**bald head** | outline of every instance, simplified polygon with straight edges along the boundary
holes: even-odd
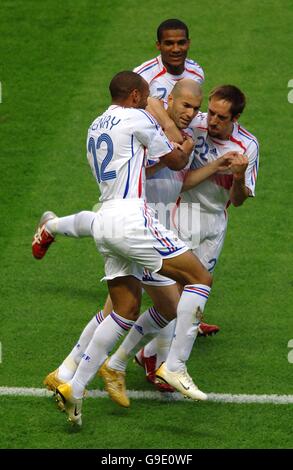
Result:
[[[200,108],[202,100],[202,90],[199,84],[193,80],[189,79],[183,79],[177,82],[168,98],[168,107],[167,111],[169,115],[179,129],[183,129],[187,127],[198,112]]]
[[[191,79],[182,79],[177,82],[173,88],[171,93],[173,96],[173,98],[177,98],[183,95],[184,94],[189,94],[197,97],[201,97],[202,99],[202,91],[201,87],[198,83]]]

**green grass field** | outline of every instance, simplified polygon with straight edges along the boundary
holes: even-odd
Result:
[[[74,343],[83,327],[106,297],[106,286],[100,282],[103,272],[102,260],[91,240],[58,239],[44,260],[39,263],[31,257],[31,239],[41,213],[51,208],[60,216],[91,208],[97,202],[98,192],[85,156],[85,142],[88,125],[110,103],[107,89],[110,78],[119,70],[130,69],[155,55],[155,30],[165,18],[178,17],[189,24],[192,41],[189,55],[203,66],[206,74],[205,95],[214,85],[231,82],[243,89],[249,98],[241,123],[259,138],[261,150],[257,197],[240,208],[231,208],[228,234],[220,262],[215,273],[213,291],[206,309],[206,321],[219,324],[222,330],[215,338],[198,338],[188,365],[189,371],[203,390],[215,393],[293,395],[293,364],[288,361],[288,341],[293,338],[292,299],[293,282],[292,223],[292,190],[293,160],[291,156],[293,119],[293,105],[288,102],[288,81],[293,78],[292,44],[293,5],[291,0],[229,0],[179,3],[150,0],[146,2],[79,0],[75,2],[50,0],[46,2],[3,0],[1,4],[0,29],[0,79],[2,93],[0,107],[1,214],[0,235],[0,339],[2,347],[2,361],[0,365],[0,387],[41,387],[44,376],[59,365]],[[49,398],[0,396],[0,448],[83,448],[104,449],[175,448],[179,449],[212,448],[292,448],[292,405],[199,403],[133,400],[130,410],[121,409],[107,399],[86,399],[84,407],[84,427],[78,434],[72,432]],[[127,378],[127,389],[151,390],[141,371],[131,363]],[[90,388],[101,387],[101,383],[94,381]],[[151,304],[145,297],[143,307]]]

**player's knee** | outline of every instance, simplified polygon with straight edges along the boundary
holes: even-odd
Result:
[[[124,311],[122,316],[123,316],[129,320],[134,321],[136,321],[139,315],[140,311],[140,301],[136,300],[137,299],[133,299],[127,303],[128,304],[124,306]]]
[[[139,313],[139,309],[135,308],[131,309],[128,312],[127,318],[132,321],[136,321],[138,319]]]
[[[200,283],[208,286],[211,287],[213,282],[213,277],[211,273],[209,271],[205,270],[204,274],[202,275],[203,279]]]
[[[191,279],[190,278],[186,284],[202,284],[211,287],[212,285],[213,279],[211,273],[205,269],[204,269],[199,273],[194,274]]]

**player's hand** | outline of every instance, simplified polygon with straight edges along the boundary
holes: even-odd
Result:
[[[171,141],[171,142],[175,149],[180,150],[183,152],[184,151],[182,147],[182,144],[176,143],[178,142]]]
[[[185,139],[181,146],[184,153],[189,156],[191,153],[194,147],[194,140],[189,137],[185,137]]]
[[[238,154],[238,152],[235,152],[231,151],[226,153],[225,154],[216,160],[214,162],[216,168],[218,172],[226,172],[230,167],[233,160]]]
[[[194,141],[189,137],[184,136],[184,142],[181,144],[180,144],[176,142],[172,142],[173,146],[178,150],[181,150],[185,155],[189,155],[191,152],[194,146]]]
[[[189,155],[194,147],[194,143],[191,138],[187,138],[182,144],[174,143],[173,141],[174,148],[171,152],[167,154],[159,159],[170,169],[176,171],[182,170],[187,164],[189,159]]]
[[[234,157],[231,161],[230,170],[233,175],[234,179],[243,179],[246,170],[249,162],[247,156],[238,153],[238,155]]]

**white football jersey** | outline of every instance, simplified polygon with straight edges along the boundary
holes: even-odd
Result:
[[[154,157],[158,158],[173,151],[173,146],[166,137],[156,120],[147,112],[141,109],[127,108],[111,105],[101,116],[97,117],[88,130],[87,147],[87,157],[93,173],[101,191],[100,202],[112,199],[139,198],[145,198],[144,186],[145,180],[145,162],[146,148],[150,158]]]
[[[163,203],[166,205],[170,203],[175,203],[180,195],[184,179],[190,165],[193,159],[193,154],[191,154],[189,161],[184,169],[178,171],[174,171],[166,167],[156,172],[152,177],[148,177],[146,181],[146,198],[149,203]],[[183,133],[194,139],[194,131],[190,128],[186,128]],[[157,162],[148,158],[147,165],[151,165]]]
[[[166,68],[162,62],[161,55],[160,55],[155,58],[148,61],[135,68],[134,71],[143,77],[148,82],[150,89],[150,96],[159,99],[167,99],[177,81],[186,78],[192,79],[201,84],[204,82],[204,73],[202,67],[191,59],[185,59],[185,71],[180,75],[173,75],[167,72]]]
[[[248,157],[249,163],[245,175],[245,185],[249,189],[251,197],[255,195],[255,187],[258,170],[259,160],[259,147],[257,139],[245,129],[237,122],[233,124],[233,130],[231,136],[226,140],[222,140],[208,136],[207,121],[207,113],[200,113],[194,119],[190,125],[193,129],[196,142],[193,154],[193,159],[190,168],[192,169],[199,168],[215,160],[230,151],[235,151],[244,154]],[[233,181],[233,176],[227,172],[224,174],[217,173],[190,190],[182,193],[182,202],[187,202],[200,203],[201,210],[209,212],[221,212],[230,204],[229,194]]]

